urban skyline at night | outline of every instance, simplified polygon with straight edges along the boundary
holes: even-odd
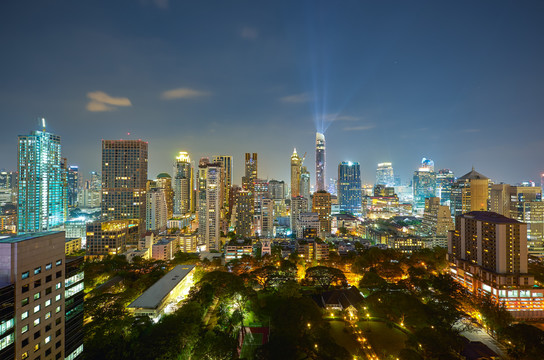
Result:
[[[129,138],[149,141],[149,174],[168,171],[179,151],[188,151],[193,159],[220,153],[233,155],[233,182],[241,182],[244,152],[260,153],[262,178],[289,180],[289,157],[293,147],[308,153],[307,164],[314,164],[314,132],[323,130],[327,139],[328,178],[334,177],[330,170],[342,161],[359,161],[363,183],[373,183],[377,163],[392,162],[396,173],[407,183],[422,157],[432,158],[439,168],[451,168],[455,174],[464,174],[473,166],[497,182],[517,183],[526,180],[539,181],[542,166],[541,113],[542,74],[539,69],[544,51],[528,39],[543,30],[537,15],[543,4],[527,1],[522,7],[507,3],[446,3],[423,2],[398,5],[393,11],[383,3],[347,3],[340,6],[302,2],[295,5],[279,2],[257,8],[242,1],[237,7],[218,5],[211,18],[204,21],[205,4],[144,1],[127,3],[123,7],[105,3],[100,7],[66,2],[29,9],[13,2],[2,4],[2,36],[7,48],[0,67],[4,82],[0,91],[5,137],[13,139],[35,127],[42,116],[48,120],[48,129],[63,138],[63,154],[84,173],[100,169],[100,140]],[[13,171],[16,167],[16,145],[6,140],[0,146],[4,159],[2,167]],[[38,33],[32,26],[40,17],[56,20],[45,22]],[[523,133],[506,131],[514,125],[532,129]],[[452,30],[452,19],[465,23],[463,30]],[[144,24],[150,32],[138,31],[134,24]],[[309,165],[313,186],[315,181],[314,167]],[[39,54],[40,61],[30,61],[33,54]]]

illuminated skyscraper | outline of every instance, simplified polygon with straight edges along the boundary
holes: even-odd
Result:
[[[341,162],[338,167],[338,202],[340,206],[340,211],[357,215],[361,215],[362,198],[362,194],[360,170],[360,166],[358,162]]]
[[[394,173],[393,170],[392,163],[388,162],[383,162],[385,163],[378,163],[378,166],[376,172],[376,184],[379,185],[384,185],[387,187],[391,187],[395,185]]]
[[[173,171],[174,183],[173,187],[174,193],[174,215],[184,215],[195,210],[192,208],[193,200],[192,202],[193,192],[193,169],[189,155],[187,152],[180,152],[175,161]]]
[[[19,135],[18,140],[18,170],[19,174],[18,195],[18,234],[48,231],[63,225],[66,219],[67,209],[66,170],[63,165],[63,160],[61,156],[61,149],[60,136],[45,131],[45,120],[42,119],[43,129],[39,131],[34,131],[29,135]]]
[[[452,186],[450,208],[452,212],[452,216],[458,216],[471,211],[488,211],[489,188],[490,180],[485,176],[479,173],[472,167],[472,171],[457,179]]]
[[[455,181],[454,173],[448,169],[442,169],[438,171],[436,176],[437,190],[437,194],[440,198],[440,204],[443,205],[449,206],[451,201],[451,190],[452,186]]]
[[[245,174],[242,180],[242,187],[246,190],[253,192],[254,181],[258,178],[258,164],[257,153],[245,153]]]
[[[316,135],[316,191],[325,190],[326,163],[325,142],[325,138],[324,134],[317,132]]]
[[[77,206],[77,199],[79,188],[79,170],[78,166],[69,166],[67,174],[67,199],[69,207],[73,207]]]
[[[161,173],[157,175],[156,183],[157,187],[164,190],[165,194],[166,203],[167,209],[167,219],[172,218],[173,214],[174,193],[172,185],[172,180],[170,175],[166,173]]]
[[[301,168],[302,160],[298,155],[295,148],[293,153],[291,157],[291,197],[296,197],[300,195],[300,188]]]
[[[323,237],[330,236],[331,232],[331,196],[328,192],[324,191],[320,191],[314,192],[313,197],[313,201],[312,212],[317,213],[319,218],[320,225],[319,236]]]
[[[436,197],[436,174],[434,171],[434,162],[429,159],[423,158],[420,166],[418,170],[414,172],[413,181],[413,195],[414,203],[413,210],[417,213],[423,213],[425,208],[425,198]]]
[[[148,163],[148,143],[141,140],[102,140],[102,215],[105,220],[127,220],[131,219],[138,220],[139,229],[140,233],[144,233],[146,228],[146,190]]]
[[[232,173],[233,169],[232,156],[220,155],[213,157],[213,162],[221,164],[223,169],[224,179],[224,184],[223,195],[225,204],[224,205],[224,209],[228,209],[230,204],[228,204],[230,197],[230,189],[232,185]]]
[[[199,163],[198,178],[199,183],[198,188],[199,193],[198,197],[199,201],[198,209],[199,221],[199,231],[200,243],[205,245],[206,251],[215,250],[220,250],[220,243],[221,211],[223,201],[222,192],[223,188],[222,183],[222,169],[221,164],[215,163],[210,163],[208,158],[202,158]]]
[[[310,211],[311,207],[310,186],[310,174],[306,167],[305,166],[301,166],[300,179],[300,183],[299,187],[300,195],[307,199],[308,201],[308,207],[307,211]]]
[[[253,197],[251,193],[247,190],[241,190],[236,193],[235,206],[234,211],[236,215],[235,220],[235,231],[238,236],[243,237],[252,237],[253,211]]]

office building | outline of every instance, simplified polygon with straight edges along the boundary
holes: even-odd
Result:
[[[383,163],[378,163],[376,174],[376,185],[383,185],[387,187],[391,187],[395,185],[395,181],[393,168],[391,162],[385,162]]]
[[[247,190],[239,190],[236,195],[235,205],[233,211],[235,214],[235,231],[238,236],[245,238],[253,236],[252,226],[253,228],[253,210],[254,202],[252,194]]]
[[[451,192],[453,184],[455,181],[454,173],[448,169],[442,169],[437,172],[436,177],[437,195],[440,199],[441,206],[442,205],[450,206],[451,198]]]
[[[449,207],[441,204],[441,198],[436,197],[425,198],[425,208],[423,216],[423,224],[429,236],[436,237],[446,237],[449,231],[454,229],[454,224]]]
[[[300,196],[300,189],[301,169],[302,159],[299,157],[295,148],[293,153],[291,156],[291,197],[296,197]]]
[[[213,162],[221,164],[223,170],[224,178],[223,192],[224,196],[224,203],[223,207],[225,210],[229,209],[230,190],[232,186],[232,182],[233,164],[232,156],[222,155],[218,155],[213,157]]]
[[[29,135],[19,135],[18,140],[18,171],[19,175],[18,192],[18,234],[47,231],[60,228],[67,219],[67,202],[66,171],[61,154],[61,141],[60,136],[46,132],[44,119],[42,119],[43,130],[39,131],[34,131]]]
[[[296,245],[296,250],[299,254],[306,262],[312,261],[316,261],[327,260],[329,257],[329,248],[328,244],[316,241],[312,239],[306,239],[302,240],[297,240]]]
[[[298,226],[298,220],[301,213],[307,212],[308,204],[308,200],[301,196],[291,197],[291,211],[290,218],[291,232],[296,235]]]
[[[102,140],[102,215],[104,220],[137,220],[139,231],[143,234],[146,228],[146,190],[148,163],[148,143],[141,140]]]
[[[314,212],[303,212],[299,214],[297,221],[296,234],[298,239],[308,238],[314,239],[319,236],[320,226],[320,222],[318,213]]]
[[[275,201],[271,199],[267,198],[263,198],[261,206],[261,231],[260,236],[263,238],[273,238],[275,233],[274,228],[274,223],[275,213],[274,209]]]
[[[240,259],[244,256],[253,256],[253,246],[251,240],[243,239],[238,239],[236,240],[232,240],[228,242],[225,246],[225,262],[229,262],[233,260]]]
[[[542,191],[540,187],[515,186],[504,184],[495,184],[491,186],[490,197],[490,210],[525,223],[527,224],[527,240],[528,250],[531,255],[540,256],[544,256],[544,204],[542,201]]]
[[[67,176],[67,203],[68,207],[76,207],[77,205],[79,185],[79,170],[78,166],[73,165],[68,167]]]
[[[75,359],[82,349],[82,300],[83,282],[73,278],[73,272],[70,267],[65,267],[64,236],[63,232],[48,232],[25,234],[15,237],[0,238],[0,252],[2,259],[0,263],[0,313],[3,318],[0,329],[0,354],[2,359]],[[72,304],[77,303],[74,316],[66,310],[73,310]],[[65,282],[65,278],[74,282]]]
[[[253,192],[254,181],[258,178],[258,162],[257,153],[245,153],[245,174],[242,179],[242,185],[243,189]]]
[[[340,211],[346,213],[353,214],[357,216],[361,214],[362,198],[361,183],[360,166],[358,162],[341,162],[338,167],[338,202],[340,207]]]
[[[307,199],[309,208],[307,210],[308,212],[311,208],[310,183],[310,174],[305,166],[301,166],[300,175],[300,183],[299,187],[300,195]]]
[[[66,238],[65,243],[65,253],[66,255],[70,255],[75,253],[81,251],[82,247],[82,239],[80,238]]]
[[[223,190],[222,177],[222,169],[221,164],[215,163],[210,163],[208,158],[202,158],[199,163],[199,183],[198,187],[199,211],[199,229],[200,243],[204,245],[207,251],[220,249],[220,243],[221,211],[223,203],[222,190]]]
[[[319,230],[319,236],[323,238],[330,236],[331,232],[331,196],[328,192],[324,191],[318,191],[313,194],[312,212],[317,213],[318,215],[320,225]]]
[[[256,235],[260,236],[262,233],[262,213],[263,199],[268,198],[269,190],[269,185],[267,180],[259,179],[255,179],[253,186],[254,191],[253,192],[254,205],[253,210],[253,231]]]
[[[326,163],[325,142],[325,138],[324,134],[317,132],[316,135],[316,191],[326,190],[326,186],[325,182],[326,176]]]
[[[471,211],[456,218],[455,231],[450,231],[448,235],[448,259],[450,263],[450,270],[453,278],[475,296],[488,296],[497,303],[502,303],[516,320],[530,320],[544,317],[543,298],[544,289],[535,287],[534,278],[528,271],[527,230],[527,225],[518,221],[493,212],[481,211]]]
[[[167,219],[171,219],[173,215],[174,203],[174,193],[172,185],[172,180],[170,175],[166,173],[161,173],[157,175],[156,184],[157,187],[164,190],[166,202],[167,212]]]
[[[84,298],[84,273],[82,269],[84,259],[83,255],[78,257],[66,257],[65,262],[65,280],[64,284],[65,292],[65,306],[64,310],[65,316],[65,327],[64,338],[66,359],[71,360],[82,358],[83,348],[83,344]]]
[[[272,180],[271,179],[268,183],[269,192],[268,197],[271,199],[278,200],[282,200],[286,198],[288,193],[288,189],[284,181]]]
[[[420,214],[423,213],[425,206],[425,199],[431,197],[435,197],[437,188],[436,181],[436,174],[434,171],[434,162],[429,159],[423,158],[420,166],[417,171],[414,172],[413,181],[413,211]]]
[[[470,172],[457,179],[452,186],[450,208],[452,216],[456,217],[465,213],[472,211],[488,211],[488,205],[490,181],[487,177],[479,173],[474,168],[473,167]]]
[[[184,215],[193,211],[193,168],[188,152],[180,152],[174,164],[173,174],[174,182],[173,186],[174,192],[174,215]]]
[[[141,223],[137,220],[112,220],[108,221],[100,221],[87,224],[87,247],[86,251],[87,255],[92,256],[117,255],[125,252],[127,248],[127,244],[138,244],[140,232],[138,228]]]
[[[161,188],[155,187],[147,189],[146,200],[146,230],[156,231],[160,232],[166,230],[168,217],[167,207],[166,194],[165,190]]]

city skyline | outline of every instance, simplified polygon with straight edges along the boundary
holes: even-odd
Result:
[[[328,174],[342,161],[359,161],[364,183],[373,183],[377,163],[390,161],[405,183],[424,156],[436,160],[437,169],[448,168],[461,175],[474,166],[497,182],[516,183],[526,180],[537,180],[542,171],[542,107],[540,102],[544,81],[540,68],[544,55],[543,48],[532,40],[544,27],[538,16],[544,4],[530,1],[521,5],[504,2],[400,3],[394,8],[380,3],[348,3],[340,5],[281,2],[259,6],[244,1],[236,6],[218,5],[213,15],[206,12],[205,4],[144,1],[120,6],[108,3],[78,4],[62,1],[54,5],[25,6],[11,1],[1,4],[1,37],[5,46],[5,55],[0,61],[3,83],[0,93],[4,135],[8,140],[27,132],[43,115],[48,121],[48,129],[63,138],[63,155],[84,174],[100,168],[100,140],[128,138],[150,142],[150,177],[169,170],[178,151],[188,151],[194,159],[219,153],[234,156],[233,184],[241,183],[244,152],[260,153],[260,177],[288,180],[290,148],[309,153],[306,163],[314,163],[314,132],[323,130],[327,139]],[[16,170],[16,141],[4,141],[0,146],[4,159],[1,168]],[[520,135],[508,130],[516,125],[532,129]],[[465,25],[461,31],[454,26],[461,20]],[[316,175],[310,166],[313,184]],[[32,24],[41,23],[39,31]]]

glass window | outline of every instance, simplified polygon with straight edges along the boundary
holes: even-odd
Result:
[[[41,266],[34,269],[34,275],[36,275],[40,273],[41,273]]]
[[[29,314],[28,315],[28,311],[26,311],[22,313],[21,316],[21,320],[23,320],[27,318]]]
[[[51,316],[51,312],[47,312],[45,315],[45,318],[46,320],[50,318]]]
[[[57,290],[61,288],[61,283],[60,282],[56,284],[55,287]]]
[[[39,280],[35,280],[34,283],[34,288],[41,286],[41,279],[37,279]]]
[[[51,305],[51,301],[52,303],[51,299],[47,299],[49,300],[46,300],[45,305],[46,308],[48,306]]]
[[[58,266],[62,264],[62,259],[60,259],[56,261],[56,266]]]
[[[55,297],[55,301],[57,301],[61,300],[61,294],[57,294]]]
[[[22,357],[22,360],[29,358],[28,357],[28,352],[24,352],[22,355],[21,359]]]
[[[27,272],[22,273],[22,279],[25,279],[29,277],[29,271],[25,271]]]
[[[29,288],[29,284],[25,284],[27,285],[23,285],[22,288],[22,293],[24,293],[28,292],[30,287]]]
[[[34,296],[34,300],[40,299],[41,297],[41,292],[37,292],[39,293],[35,293]]]
[[[24,325],[21,330],[21,334],[23,334],[27,332],[28,330],[28,325]]]
[[[38,316],[38,318],[34,320],[33,324],[35,325],[33,326],[36,326],[40,324],[40,319]]]
[[[36,305],[34,308],[34,313],[36,313],[41,310],[41,305]]]
[[[29,303],[29,299],[28,297],[24,299],[21,301],[21,306],[25,306]]]
[[[34,348],[34,352],[38,351],[40,348],[40,344],[38,343],[36,344],[35,344]]]
[[[51,336],[47,336],[45,339],[45,344],[49,343],[51,340]]]
[[[52,281],[52,275],[47,275],[45,279],[46,284],[47,283],[51,281]]]
[[[52,263],[47,263],[45,268],[46,270],[50,270],[52,267]]]
[[[58,278],[62,276],[62,271],[58,271],[57,273],[56,271],[56,278]]]
[[[57,306],[55,310],[56,313],[59,313],[61,310],[61,306]]]

